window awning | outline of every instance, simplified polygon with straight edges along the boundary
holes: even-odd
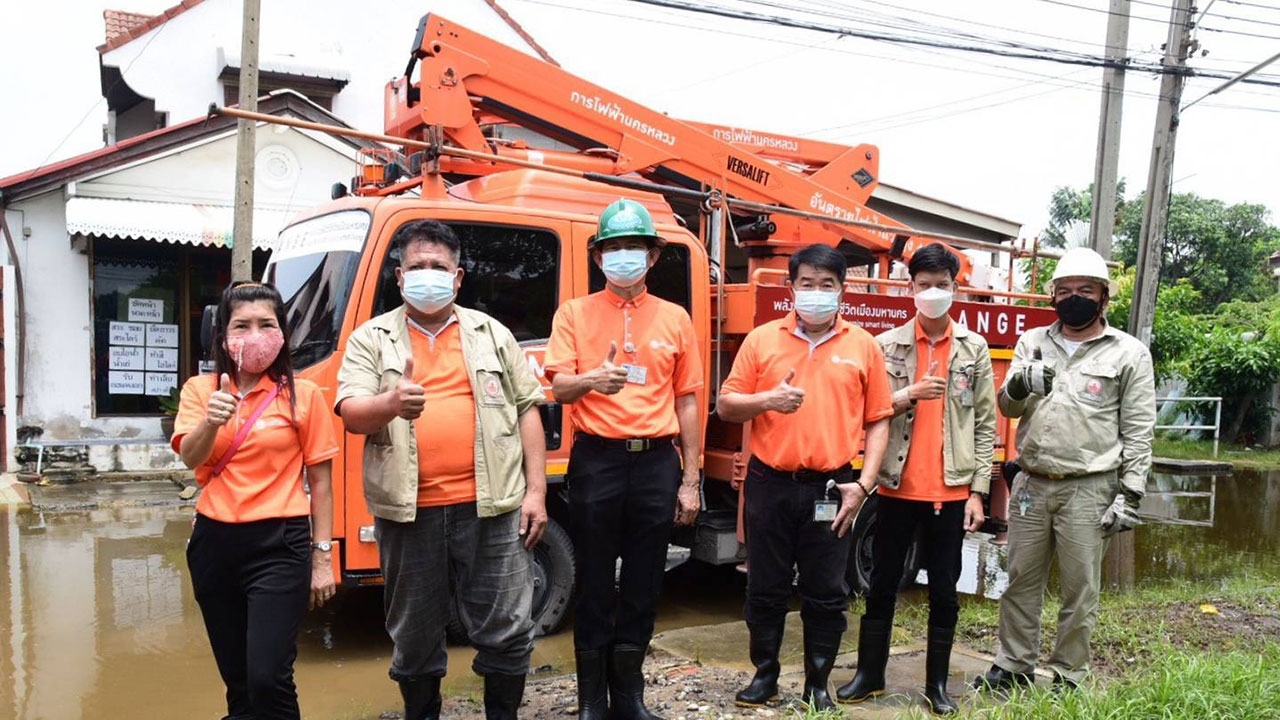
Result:
[[[134,200],[81,197],[72,197],[66,203],[66,228],[68,233],[165,242],[210,247],[230,247],[233,225],[233,208],[229,206],[155,202]],[[295,213],[283,211],[258,209],[254,211],[253,228],[253,244],[256,249],[272,249],[279,232]]]

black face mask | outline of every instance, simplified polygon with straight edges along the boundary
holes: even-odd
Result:
[[[1100,302],[1078,295],[1072,295],[1067,298],[1056,303],[1055,308],[1058,317],[1066,327],[1074,329],[1088,327],[1099,316],[1101,309]]]

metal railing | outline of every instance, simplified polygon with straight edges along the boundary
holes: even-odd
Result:
[[[1222,406],[1222,397],[1167,397],[1165,398],[1157,398],[1157,415],[1161,405],[1171,403],[1207,403],[1211,402],[1215,404],[1214,424],[1210,425],[1155,425],[1156,430],[1213,430],[1213,457],[1217,459],[1219,448],[1219,442]]]

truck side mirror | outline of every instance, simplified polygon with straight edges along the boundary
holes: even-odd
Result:
[[[201,356],[203,360],[211,360],[213,356],[214,331],[216,323],[217,305],[206,305],[203,310],[200,330]]]

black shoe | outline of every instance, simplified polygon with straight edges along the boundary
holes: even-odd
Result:
[[[851,681],[837,689],[837,700],[841,703],[859,703],[883,694],[886,686],[885,673],[889,655],[892,629],[892,622],[870,619],[864,616],[860,624],[857,669],[854,677]]]
[[[757,670],[749,686],[735,694],[735,704],[742,707],[760,707],[777,698],[778,694],[777,684],[780,673],[779,653],[784,634],[785,621],[778,624],[763,624],[749,626],[750,640],[749,647],[750,659]]]
[[[488,674],[484,676],[484,703],[486,720],[517,720],[517,712],[522,700],[526,676],[522,674],[518,675]]]
[[[645,681],[642,670],[643,663],[647,648],[635,645],[621,644],[613,647],[608,666],[608,682],[611,699],[611,717],[615,720],[663,720],[646,709],[644,702],[644,689]]]
[[[439,720],[442,702],[440,692],[441,679],[437,677],[422,677],[411,680],[398,682],[405,708],[404,714],[405,720]]]
[[[1079,689],[1079,685],[1060,673],[1054,672],[1050,687],[1051,692],[1058,694],[1075,691]]]
[[[835,710],[836,706],[830,697],[828,687],[830,674],[837,656],[842,633],[837,632],[810,630],[807,626],[804,631],[804,658],[805,680],[801,700],[813,711]]]
[[[609,715],[606,663],[606,653],[601,650],[579,652],[575,653],[578,691],[578,720],[607,720]]]
[[[927,641],[925,697],[933,713],[939,715],[950,715],[958,712],[958,706],[947,692],[947,684],[954,633],[953,629],[929,628]]]
[[[1007,691],[1012,689],[1016,686],[1030,686],[1034,684],[1034,680],[1030,674],[1011,672],[993,664],[991,668],[984,674],[976,678],[973,685],[976,690],[999,691]]]

